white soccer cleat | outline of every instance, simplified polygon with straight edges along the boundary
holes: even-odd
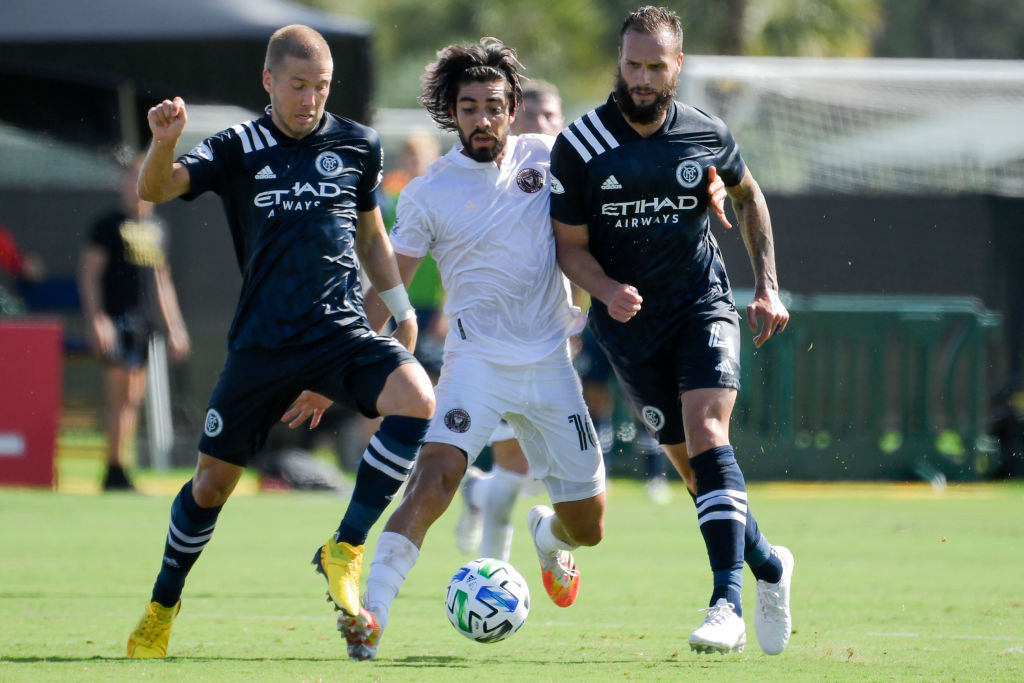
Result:
[[[785,649],[791,634],[792,624],[790,606],[790,591],[794,565],[794,559],[791,551],[782,546],[773,546],[772,552],[778,557],[782,565],[782,576],[777,584],[758,580],[756,585],[757,605],[754,620],[755,630],[760,647],[767,655],[777,655]]]
[[[729,602],[724,598],[719,598],[715,605],[705,609],[707,614],[702,624],[691,635],[689,639],[691,650],[706,654],[717,652],[723,654],[742,652],[746,641],[744,620],[735,613],[733,604]]]
[[[461,553],[468,555],[476,555],[481,544],[482,539],[483,521],[481,508],[471,505],[470,488],[486,477],[486,473],[471,464],[467,470],[460,487],[463,503],[463,509],[457,522],[455,531],[457,547]]]

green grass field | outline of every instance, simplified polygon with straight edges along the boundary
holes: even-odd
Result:
[[[524,522],[527,509],[544,498],[520,499],[512,561],[531,583],[532,613],[524,628],[504,643],[480,645],[460,637],[448,624],[442,605],[448,578],[463,561],[451,536],[458,509],[454,505],[428,536],[421,558],[397,600],[376,662],[348,662],[319,578],[307,563],[313,551],[334,528],[348,500],[327,494],[264,493],[236,495],[221,516],[216,534],[189,578],[167,661],[132,661],[124,658],[125,641],[144,605],[159,565],[171,497],[189,473],[179,471],[168,477],[142,477],[143,495],[0,490],[0,680],[282,680],[295,681],[572,680],[857,681],[1020,680],[1024,677],[1024,485],[954,485],[939,493],[924,485],[751,485],[751,503],[770,540],[788,545],[795,553],[794,633],[787,651],[775,658],[761,654],[753,632],[753,579],[746,573],[748,644],[744,654],[722,657],[691,654],[686,639],[700,621],[710,586],[710,573],[691,502],[678,487],[671,506],[653,505],[638,482],[617,479],[611,486],[605,542],[576,553],[583,579],[579,602],[568,610],[556,607],[545,596]],[[62,469],[62,491],[91,489],[95,464]]]

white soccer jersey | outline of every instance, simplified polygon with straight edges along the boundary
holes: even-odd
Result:
[[[461,153],[461,144],[430,166],[425,175],[410,182],[400,195],[391,240],[396,253],[421,258],[429,252],[437,263],[447,298],[444,309],[451,329],[445,343],[446,353],[467,351],[502,365],[524,365],[545,358],[571,335],[581,330],[585,319],[580,309],[571,305],[568,282],[557,265],[554,237],[549,218],[550,150],[554,138],[540,135],[509,136],[502,164],[478,162]]]

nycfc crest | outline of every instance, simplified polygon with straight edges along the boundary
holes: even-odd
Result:
[[[665,417],[663,412],[655,406],[647,405],[641,409],[641,415],[644,422],[654,431],[659,431],[665,426]]]
[[[676,173],[676,178],[679,184],[684,188],[691,189],[697,186],[703,177],[701,166],[697,162],[690,160],[684,160],[677,166]]]
[[[467,432],[471,424],[471,419],[467,411],[460,408],[456,408],[447,412],[444,417],[444,424],[450,430],[457,433],[463,433]]]
[[[528,168],[520,171],[516,178],[517,185],[523,191],[527,193],[535,193],[541,190],[544,185],[544,177],[540,171],[532,168]]]
[[[223,431],[223,421],[218,411],[212,408],[208,410],[205,421],[204,432],[207,437],[216,437]]]
[[[324,177],[334,177],[338,175],[342,172],[343,166],[341,158],[338,154],[332,151],[325,151],[318,155],[315,161],[315,167]]]

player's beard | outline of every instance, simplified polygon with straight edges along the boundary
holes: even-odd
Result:
[[[468,156],[476,161],[484,163],[494,161],[502,152],[504,148],[506,140],[499,136],[487,131],[475,129],[465,136],[460,127],[459,132],[459,137],[465,151]],[[489,147],[478,147],[474,148],[472,144],[472,137],[479,134],[488,135],[495,140],[494,144]]]
[[[615,97],[619,108],[630,122],[640,125],[652,124],[661,120],[672,102],[677,88],[677,78],[672,79],[661,91],[657,92],[654,100],[650,104],[639,105],[633,100],[630,90],[619,69],[616,75]]]

